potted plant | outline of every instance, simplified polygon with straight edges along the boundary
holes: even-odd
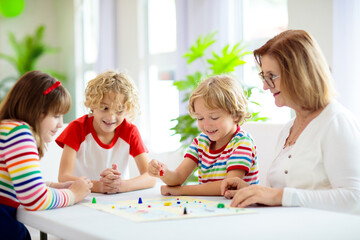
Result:
[[[0,58],[1,58],[7,61],[15,68],[17,72],[17,76],[12,76],[4,78],[0,82],[0,101],[2,100],[17,79],[25,73],[29,71],[36,70],[40,70],[37,66],[38,60],[43,56],[48,53],[57,53],[61,50],[58,48],[54,48],[49,46],[43,42],[45,28],[42,24],[35,31],[34,35],[29,35],[25,36],[22,40],[18,41],[13,33],[9,33],[9,41],[14,51],[14,55],[10,55],[2,53],[0,53]],[[56,71],[49,69],[43,69],[42,71],[46,72],[59,79],[60,80],[66,80],[65,76]]]
[[[246,63],[243,59],[244,56],[253,53],[245,50],[245,47],[242,42],[237,43],[232,48],[228,43],[219,54],[213,51],[209,58],[207,57],[206,52],[212,44],[216,42],[215,38],[216,32],[205,35],[204,37],[200,36],[190,48],[183,56],[187,60],[187,64],[190,65],[196,61],[200,61],[204,64],[204,69],[202,72],[198,71],[192,74],[186,76],[186,80],[179,80],[174,82],[174,86],[184,95],[183,102],[188,102],[191,92],[194,91],[200,82],[209,76],[223,74],[233,75],[237,67],[238,67]],[[184,114],[171,121],[176,121],[176,125],[170,129],[181,136],[180,141],[184,149],[188,147],[192,140],[200,134],[200,131],[197,126],[196,119],[192,118],[189,114]],[[259,104],[251,99],[252,92],[256,87],[246,85],[244,82],[240,81],[240,83],[243,88],[245,95],[249,102],[248,110],[253,116],[247,121],[265,121],[269,118],[260,116],[260,111],[254,111],[251,105],[259,106]],[[197,181],[196,168],[192,174],[185,183],[186,184]]]

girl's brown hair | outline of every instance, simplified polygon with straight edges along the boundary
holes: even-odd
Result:
[[[69,111],[71,107],[71,97],[68,91],[62,86],[57,87],[45,95],[43,92],[57,82],[57,80],[48,74],[38,71],[32,71],[23,75],[15,84],[2,102],[0,108],[0,121],[8,119],[23,121],[29,124],[30,126],[37,144],[40,158],[44,155],[44,142],[40,135],[40,123],[44,117],[50,113],[63,115]]]
[[[271,39],[263,46],[255,50],[253,54],[258,65],[261,67],[261,60],[263,55],[268,55],[274,58],[278,63],[281,69],[280,74],[281,87],[282,93],[295,103],[300,105],[305,110],[315,111],[324,107],[328,104],[335,95],[335,91],[332,83],[332,79],[329,67],[324,57],[320,48],[315,40],[305,30],[288,30],[283,32]]]

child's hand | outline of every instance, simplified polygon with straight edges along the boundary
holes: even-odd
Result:
[[[100,173],[100,176],[103,178],[108,177],[110,179],[116,179],[120,178],[121,174],[118,170],[118,168],[117,164],[112,164],[112,168],[108,168],[104,170]]]
[[[153,159],[149,162],[148,167],[148,172],[150,176],[159,177],[163,176],[167,169],[167,166],[164,164],[154,159]]]
[[[179,196],[183,195],[181,193],[181,186],[174,186],[174,187],[166,185],[162,185],[161,188],[161,194],[165,196]]]
[[[74,194],[75,196],[75,203],[79,202],[80,201],[86,197],[91,191],[91,189],[93,185],[91,181],[91,180],[88,179],[84,177],[81,177],[74,181],[72,184],[69,188]]]
[[[112,168],[105,169],[100,175],[101,177],[100,181],[102,185],[102,192],[107,193],[116,193],[121,191],[122,183],[121,174],[118,170],[117,164],[112,164]]]
[[[247,187],[250,185],[243,180],[243,179],[236,177],[232,178],[228,178],[223,180],[220,186],[221,194],[225,197],[229,199],[230,199],[236,194],[237,190],[238,190],[242,188]]]

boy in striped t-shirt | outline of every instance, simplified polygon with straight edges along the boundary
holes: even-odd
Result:
[[[247,111],[247,101],[239,84],[232,78],[226,75],[220,75],[211,77],[202,82],[191,95],[189,102],[189,111],[191,116],[197,118],[198,125],[202,133],[197,137],[193,141],[187,150],[182,163],[173,171],[168,169],[166,165],[156,160],[152,160],[149,164],[149,174],[160,178],[166,185],[161,188],[162,195],[221,195],[220,186],[223,179],[233,177],[239,177],[249,184],[258,184],[258,172],[256,148],[253,140],[250,135],[243,130],[240,126],[250,115]],[[197,166],[198,168],[200,184],[181,186]]]

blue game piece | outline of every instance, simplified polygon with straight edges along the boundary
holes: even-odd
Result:
[[[139,197],[138,204],[142,204],[143,203],[141,197]]]

